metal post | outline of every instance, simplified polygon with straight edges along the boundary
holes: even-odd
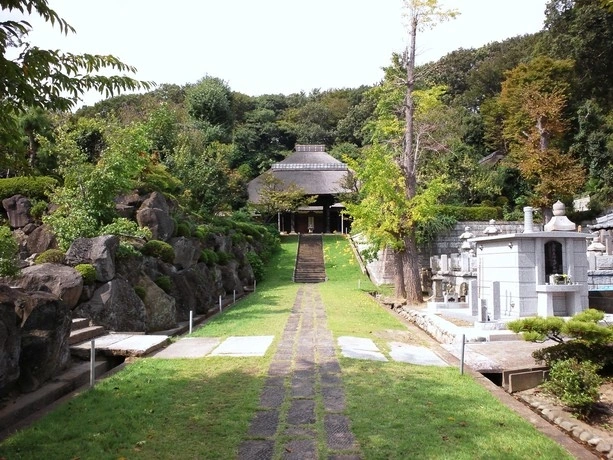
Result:
[[[461,356],[461,366],[460,371],[461,369],[461,375],[465,374],[464,373],[464,369],[465,351],[465,334],[462,334]]]
[[[90,358],[90,388],[93,388],[95,384],[95,339],[91,339]]]
[[[222,297],[220,294],[219,299],[219,311],[221,314],[222,310]]]
[[[194,311],[190,310],[189,315],[189,334],[192,334],[193,316],[193,312]]]
[[[256,283],[257,283],[255,279],[254,278],[253,288],[253,292],[257,291],[256,290]]]
[[[233,290],[233,304],[236,303],[236,290]]]

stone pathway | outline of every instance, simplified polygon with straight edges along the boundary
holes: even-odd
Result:
[[[349,460],[360,459],[359,447],[351,431],[349,420],[343,413],[345,409],[345,397],[340,375],[341,371],[335,352],[333,335],[328,328],[324,307],[315,284],[304,284],[298,291],[294,305],[268,372],[267,378],[260,399],[260,406],[251,422],[247,439],[241,443],[238,460],[267,459],[315,459],[327,454],[327,458]],[[320,452],[320,446],[325,446],[325,452]]]

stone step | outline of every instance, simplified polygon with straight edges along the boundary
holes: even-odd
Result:
[[[149,335],[129,333],[112,333],[96,338],[95,343],[96,353],[106,356],[138,357],[147,355],[154,351],[163,347],[169,340],[168,335]],[[91,343],[89,341],[70,346],[71,354],[87,359],[90,355]]]
[[[97,337],[104,335],[105,331],[104,327],[100,326],[90,326],[71,331],[69,339],[69,345],[71,345],[90,340]]]
[[[84,328],[89,327],[91,321],[87,318],[73,318],[72,321],[71,330],[74,331]]]

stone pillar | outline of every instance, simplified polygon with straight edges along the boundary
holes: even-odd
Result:
[[[495,280],[492,284],[492,303],[491,303],[493,311],[493,320],[499,320],[501,317],[501,310],[500,287],[500,282]]]
[[[449,272],[449,264],[448,255],[444,254],[445,255],[441,255],[440,260],[440,270],[442,273],[446,273]]]
[[[529,206],[527,206],[523,208],[524,214],[524,229],[523,233],[532,233],[534,232],[533,227],[533,208]]]
[[[444,300],[443,293],[443,278],[440,276],[433,276],[432,279],[432,288],[434,300],[436,302],[441,302]]]
[[[471,280],[469,283],[468,301],[472,316],[478,316],[479,299],[478,298],[478,287],[477,280]]]
[[[488,308],[487,308],[485,299],[479,299],[478,318],[478,322],[488,322]]]

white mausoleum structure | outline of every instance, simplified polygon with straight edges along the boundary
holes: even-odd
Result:
[[[588,268],[586,233],[576,232],[576,225],[566,218],[564,204],[558,201],[553,207],[553,218],[544,227],[544,231],[533,231],[533,209],[529,207],[524,208],[525,217],[523,233],[496,234],[491,236],[471,238],[477,260],[477,297],[481,307],[486,307],[488,316],[497,319],[501,317],[554,316],[570,316],[588,308],[588,286],[587,282]]]

